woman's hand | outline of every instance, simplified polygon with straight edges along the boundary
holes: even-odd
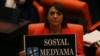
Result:
[[[24,49],[23,51],[19,52],[19,56],[26,56],[26,53]]]

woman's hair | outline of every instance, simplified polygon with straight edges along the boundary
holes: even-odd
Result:
[[[59,3],[55,2],[51,4],[46,6],[44,10],[44,19],[45,27],[48,27],[49,29],[50,26],[47,18],[49,9],[54,6],[57,10],[63,14],[63,20],[61,26],[61,27],[65,28],[63,27],[66,27],[67,22],[66,13],[65,15],[66,12],[63,6],[62,7]]]

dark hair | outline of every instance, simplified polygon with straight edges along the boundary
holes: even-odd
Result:
[[[50,27],[49,23],[47,19],[48,12],[51,7],[53,6],[59,11],[63,14],[63,20],[61,26],[62,27],[64,28],[64,26],[65,28],[67,23],[66,14],[65,15],[66,12],[63,6],[62,7],[59,3],[55,2],[49,5],[45,6],[44,13],[44,17],[45,27]]]

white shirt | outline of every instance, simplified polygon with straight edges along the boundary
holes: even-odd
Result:
[[[5,7],[14,8],[16,8],[16,4],[14,0],[6,0]]]
[[[16,4],[14,0],[6,0],[5,7],[14,8],[16,8]],[[26,0],[19,0],[19,4],[24,4]]]

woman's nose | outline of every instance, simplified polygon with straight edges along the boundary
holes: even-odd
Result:
[[[57,14],[55,12],[54,17],[55,18],[57,18]]]

